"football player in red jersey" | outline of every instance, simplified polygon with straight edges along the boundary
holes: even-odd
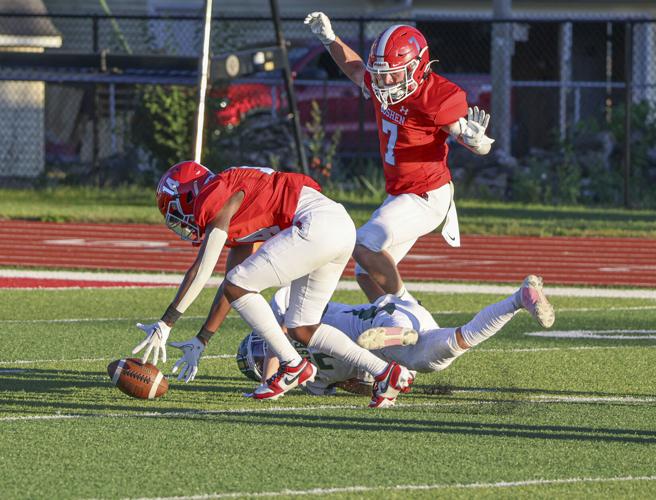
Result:
[[[259,294],[262,290],[291,283],[289,308],[284,320],[291,338],[318,351],[359,367],[375,376],[376,380],[370,407],[392,406],[400,391],[408,392],[414,376],[405,368],[393,362],[386,362],[360,347],[341,331],[320,321],[322,314],[352,253],[356,235],[354,224],[344,207],[321,194],[319,185],[311,178],[302,174],[277,172],[269,168],[233,167],[215,175],[199,163],[187,161],[173,166],[164,174],[157,187],[157,202],[168,227],[183,238],[200,244],[197,258],[187,272],[173,301],[159,321],[150,325],[137,324],[147,336],[132,352],[136,353],[145,348],[144,363],[153,350],[155,364],[160,354],[166,362],[166,342],[172,326],[196,298],[212,274],[224,246],[230,248],[225,278],[219,290],[207,320],[197,336],[185,342],[171,343],[184,352],[172,371],[182,368],[180,376],[190,382],[196,376],[199,360],[209,339],[217,330],[232,306],[260,337],[264,338],[281,363],[280,370],[252,393],[255,399],[277,399],[290,389],[313,380],[318,369],[299,355],[283,332],[267,301]],[[254,253],[253,245],[257,242],[264,242]]]
[[[386,182],[387,199],[358,231],[354,256],[358,264],[356,271],[358,282],[370,301],[387,292],[402,297],[407,294],[396,265],[408,252],[419,237],[433,231],[444,221],[443,236],[450,246],[460,246],[460,240],[450,172],[447,164],[448,146],[446,142],[450,135],[475,154],[484,155],[490,151],[493,140],[485,135],[490,116],[476,107],[468,109],[465,92],[454,83],[431,71],[427,43],[423,35],[414,27],[405,25],[392,26],[383,31],[373,43],[366,63],[333,32],[329,18],[323,12],[313,12],[306,17],[305,22],[322,42],[340,68],[367,96],[374,95],[373,103],[379,132],[380,150]]]

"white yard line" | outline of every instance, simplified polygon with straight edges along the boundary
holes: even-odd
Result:
[[[245,492],[213,493],[189,496],[161,497],[142,497],[137,500],[203,500],[227,498],[254,497],[301,496],[310,495],[318,496],[345,493],[356,493],[393,491],[425,491],[447,489],[496,489],[532,486],[544,486],[564,484],[599,483],[650,481],[656,481],[656,476],[624,476],[622,477],[587,477],[548,479],[536,479],[517,481],[508,481],[489,483],[420,484],[416,485],[412,484],[389,486],[357,486],[325,488],[315,488],[300,490],[292,490],[288,489],[268,492]]]
[[[60,363],[83,362],[92,362],[111,361],[117,359],[116,357],[112,358],[85,358],[63,359],[48,359],[26,360],[0,360],[0,365],[14,364],[18,365],[50,363]],[[212,359],[234,359],[237,353],[233,354],[227,354],[209,355],[203,356],[203,360]]]
[[[482,348],[472,349],[469,354],[475,353],[496,352],[506,353],[525,352],[564,351],[593,350],[633,349],[637,348],[641,349],[652,348],[656,348],[656,346],[646,345],[623,345],[619,346],[588,346],[566,347],[525,348],[495,349],[486,349]],[[96,362],[107,361],[111,361],[118,358],[101,357],[103,358],[82,358],[60,359],[11,360],[0,360],[0,365],[25,365],[34,364],[57,363]],[[203,356],[202,360],[215,359],[233,359],[237,353],[233,354],[225,354],[209,355]]]
[[[0,319],[0,324],[24,324],[51,323],[77,323],[100,322],[125,321],[135,321],[154,320],[158,318],[114,317],[105,317],[101,318],[66,318],[44,319]],[[586,312],[599,311],[603,312],[612,311],[627,311],[650,310],[656,310],[656,305],[652,306],[638,306],[616,307],[557,308],[557,313],[570,312]],[[475,314],[479,311],[467,310],[442,310],[429,312],[435,316],[450,314],[450,315],[461,314]],[[198,316],[184,316],[181,320],[195,320],[204,319],[208,316]],[[235,319],[239,317],[235,314],[230,314],[227,319]]]
[[[78,414],[64,414],[13,416],[0,417],[0,422],[54,420],[88,419],[125,418],[170,418],[196,416],[215,416],[237,414],[280,413],[285,412],[309,412],[339,410],[361,410],[368,411],[363,397],[363,403],[356,405],[322,405],[302,407],[291,407],[269,406],[265,402],[261,408],[239,408],[220,410],[190,410],[134,413],[100,413]],[[530,396],[526,398],[513,400],[514,403],[538,404],[565,403],[570,404],[594,404],[619,402],[636,405],[644,404],[651,405],[656,404],[656,398],[647,397],[639,398],[631,396],[587,397],[583,396],[561,397],[546,394]],[[433,408],[459,406],[484,405],[493,405],[499,403],[507,403],[507,400],[487,400],[483,401],[462,399],[464,400],[452,401],[416,403],[398,403],[395,408],[411,409],[416,408]]]
[[[60,279],[75,281],[100,281],[137,283],[143,283],[178,286],[182,279],[183,274],[164,274],[105,272],[55,271],[44,271],[13,269],[0,269],[0,278]],[[597,297],[618,298],[633,298],[656,299],[656,289],[618,289],[608,288],[547,286],[545,290],[548,295],[553,296]],[[413,282],[406,282],[407,288],[412,292],[455,293],[508,294],[513,293],[519,285],[495,285]],[[360,291],[359,287],[355,281],[343,280],[338,284],[338,290],[349,290]],[[208,286],[214,287],[221,283],[222,277],[218,274],[208,282]]]

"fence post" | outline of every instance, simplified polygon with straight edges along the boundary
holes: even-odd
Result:
[[[632,88],[633,58],[633,24],[630,22],[626,22],[625,27],[625,108],[624,135],[624,204],[625,208],[631,208],[631,203],[629,194],[630,184],[631,156],[631,129],[632,107]]]
[[[502,157],[508,157],[512,156],[511,145],[511,108],[512,68],[512,58],[514,50],[513,23],[507,21],[512,15],[512,0],[493,0],[493,19],[506,19],[506,21],[493,22],[492,29],[491,60],[492,92],[491,114],[493,118],[492,123],[494,137],[497,141],[495,145]]]
[[[92,107],[93,111],[92,134],[92,170],[96,175],[97,184],[100,188],[104,183],[104,179],[99,164],[99,108],[98,83],[92,83]],[[92,41],[93,51],[95,54],[99,54],[99,19],[97,15],[92,16]]]
[[[294,133],[294,137],[299,163],[301,164],[302,172],[307,175],[309,174],[309,169],[301,133],[301,126],[298,108],[290,69],[286,42],[283,35],[278,5],[278,0],[270,0],[270,6],[272,14],[277,43],[282,53],[283,73]]]

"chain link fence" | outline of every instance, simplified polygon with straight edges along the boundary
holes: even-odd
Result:
[[[478,159],[460,147],[453,147],[450,162],[461,194],[534,202],[654,205],[651,187],[656,179],[656,22],[639,19],[514,19],[510,22],[493,22],[488,19],[355,19],[334,19],[333,26],[338,35],[365,58],[375,35],[391,24],[412,23],[425,34],[432,59],[440,59],[432,68],[465,88],[470,103],[492,112],[490,135],[496,139],[493,155]],[[167,165],[191,155],[196,77],[172,70],[164,77],[144,74],[129,78],[111,72],[89,75],[77,68],[0,68],[0,183],[37,185],[54,182],[103,183],[152,182]],[[372,105],[341,72],[300,19],[282,19],[311,166],[318,177],[345,183],[360,175],[379,176],[378,141]],[[282,77],[277,71],[213,85],[209,93],[204,162],[217,170],[233,164],[255,163],[293,169],[296,161]],[[199,55],[203,20],[198,17],[159,18],[134,16],[53,16],[45,17],[1,15],[0,26],[49,23],[60,37],[61,45],[45,52],[98,53],[181,56]],[[212,23],[212,52],[216,54],[275,44],[274,26],[270,18],[217,18]],[[9,45],[0,50],[40,50]]]

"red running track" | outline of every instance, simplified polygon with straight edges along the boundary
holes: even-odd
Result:
[[[463,235],[461,248],[449,248],[439,235],[433,234],[420,239],[399,267],[405,280],[518,282],[529,273],[540,274],[551,284],[584,285],[619,285],[639,287],[656,287],[656,240],[630,238],[518,237]],[[79,224],[18,221],[3,221],[0,225],[0,266],[179,272],[185,271],[194,258],[197,249],[178,239],[163,226],[128,224]],[[353,261],[346,270],[346,276],[353,276]],[[223,270],[225,252],[217,269]]]

